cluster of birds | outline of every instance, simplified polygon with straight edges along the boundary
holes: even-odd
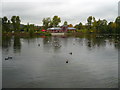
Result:
[[[55,47],[61,48],[60,47],[62,46],[56,41],[55,41],[51,44]],[[40,46],[40,44],[37,45]],[[49,41],[48,42],[49,44]]]
[[[54,41],[52,45],[55,47],[59,47],[60,49],[61,45],[56,41]]]
[[[72,52],[68,53],[71,55],[72,55]],[[68,59],[67,58],[66,63],[68,63]]]
[[[52,45],[56,47],[61,47],[61,45],[56,41],[54,41]],[[67,58],[66,63],[68,63],[69,62]],[[68,53],[71,55],[72,55],[72,52]],[[72,44],[75,45],[75,43]],[[40,44],[37,45],[40,46]],[[48,40],[48,42],[49,42],[49,41]]]
[[[10,56],[8,57],[6,57],[5,60],[8,60],[13,58]]]

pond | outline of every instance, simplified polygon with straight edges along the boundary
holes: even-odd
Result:
[[[113,36],[91,35],[85,35],[83,36],[68,36],[70,37],[64,36],[58,36],[44,37],[46,36],[40,37],[41,36],[35,37],[17,37],[13,36],[9,37],[3,37],[2,48],[2,57],[3,81],[3,88],[117,88],[118,86],[118,51],[119,45],[118,40],[119,36],[117,35]],[[8,59],[7,58],[7,57],[12,57]]]

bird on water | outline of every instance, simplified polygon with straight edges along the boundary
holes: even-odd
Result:
[[[8,59],[12,59],[11,55],[9,58],[8,56]]]
[[[68,63],[68,60],[65,62]]]
[[[12,58],[12,56],[8,56],[10,57],[6,57],[5,60],[13,59]]]
[[[6,60],[10,59],[8,58],[8,57],[4,59]]]
[[[68,53],[72,55],[72,52]]]
[[[40,44],[37,45],[40,46]]]

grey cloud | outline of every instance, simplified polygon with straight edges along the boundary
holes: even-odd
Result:
[[[118,16],[120,16],[120,2],[119,0],[118,7]]]
[[[110,3],[104,2],[104,0],[101,1],[99,5],[99,3],[95,1],[95,3],[94,4],[94,0],[90,0],[89,3],[87,0],[83,1],[79,0],[47,0],[41,0],[38,2],[3,2],[2,11],[3,9],[3,16],[8,16],[9,18],[14,15],[19,15],[21,18],[23,23],[27,23],[28,22],[38,24],[42,24],[42,19],[48,17],[54,17],[52,16],[57,15],[62,18],[61,19],[64,23],[64,21],[68,21],[68,23],[75,24],[81,22],[86,23],[86,21],[87,17],[91,15],[97,18],[97,19],[102,18],[106,18],[108,20],[114,20],[116,18],[117,14],[117,0],[110,0]]]

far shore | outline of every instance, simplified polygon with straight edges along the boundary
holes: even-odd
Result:
[[[90,35],[96,35],[94,36],[99,35],[106,35],[104,36],[113,35],[120,35],[118,34],[107,34],[93,33],[86,33],[78,32],[64,33],[46,33],[48,32],[42,33],[35,33],[31,34],[27,32],[19,32],[11,33],[13,32],[9,32],[5,33],[2,33],[2,36],[18,36],[22,37],[35,36],[77,36]]]

